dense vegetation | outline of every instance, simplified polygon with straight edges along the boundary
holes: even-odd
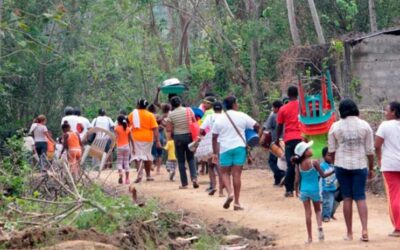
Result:
[[[4,132],[27,125],[36,114],[43,113],[49,117],[49,127],[56,131],[65,105],[80,106],[88,117],[93,117],[99,107],[103,107],[114,117],[120,109],[131,109],[137,97],[153,98],[155,87],[168,77],[176,77],[187,83],[190,89],[187,99],[194,104],[200,93],[210,89],[222,95],[231,92],[241,97],[242,108],[248,111],[262,100],[279,96],[277,89],[279,77],[276,66],[280,53],[292,45],[285,0],[217,0],[213,1],[197,0],[101,0],[97,1],[83,0],[29,0],[22,1],[0,0],[0,130]],[[319,0],[315,2],[326,41],[351,33],[369,32],[368,0]],[[296,0],[295,5],[295,14],[302,44],[316,43],[317,39],[307,0]],[[399,24],[400,2],[396,0],[375,0],[378,29],[384,29]]]

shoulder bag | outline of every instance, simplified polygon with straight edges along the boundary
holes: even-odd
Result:
[[[251,165],[253,163],[253,159],[251,153],[251,148],[247,143],[245,139],[231,118],[227,112],[224,112],[237,133],[243,141],[244,142],[246,146],[247,162],[247,163]]]
[[[187,119],[188,123],[189,130],[192,136],[192,140],[193,142],[197,140],[199,136],[200,132],[200,128],[199,125],[193,116],[191,110],[190,112],[190,108],[186,108]]]

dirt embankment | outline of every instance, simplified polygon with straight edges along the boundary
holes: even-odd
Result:
[[[242,211],[225,210],[221,207],[225,199],[217,196],[210,197],[204,191],[208,186],[208,176],[200,176],[200,189],[178,190],[179,181],[169,182],[166,173],[155,175],[155,182],[144,182],[136,186],[140,196],[156,197],[169,207],[178,211],[183,209],[192,213],[209,224],[215,223],[221,218],[241,226],[256,229],[265,235],[273,235],[276,239],[276,248],[283,249],[305,249],[304,242],[306,235],[304,210],[301,202],[295,198],[283,198],[284,189],[273,187],[272,182],[273,178],[270,170],[260,169],[251,169],[243,172],[242,183],[241,202],[246,210]],[[309,249],[382,249],[399,249],[400,240],[386,236],[393,230],[388,213],[385,196],[368,193],[367,203],[369,215],[368,223],[370,243],[359,242],[358,237],[361,233],[361,227],[356,207],[352,208],[354,212],[353,221],[354,240],[350,242],[342,241],[346,231],[341,204],[336,213],[337,220],[323,224],[326,237],[325,242],[317,242],[306,248]],[[109,185],[117,185],[117,173],[112,173],[108,180]],[[316,242],[317,237],[315,217],[313,217],[313,229]],[[126,188],[120,187],[122,193]],[[104,173],[105,177],[109,173]]]

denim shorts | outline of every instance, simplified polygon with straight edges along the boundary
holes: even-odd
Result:
[[[342,194],[343,199],[347,198],[351,198],[354,200],[365,200],[366,198],[365,190],[368,171],[367,172],[367,168],[350,170],[335,166],[335,173],[338,181],[340,185],[340,190]]]
[[[304,202],[305,201],[310,200],[314,202],[318,202],[322,200],[321,195],[322,194],[318,191],[319,192],[308,193],[300,192],[300,194],[299,199]]]
[[[241,166],[243,166],[246,161],[247,156],[245,147],[236,147],[236,148],[229,150],[221,154],[220,155],[220,163],[221,167]]]

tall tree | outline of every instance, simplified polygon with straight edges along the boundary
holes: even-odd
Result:
[[[376,32],[378,30],[377,27],[376,11],[375,4],[375,0],[370,0],[368,1],[369,9],[369,14],[370,24],[371,32]]]
[[[315,28],[318,38],[318,43],[320,44],[324,44],[326,43],[322,28],[320,22],[316,7],[314,1],[315,0],[308,0],[308,2],[312,17]]]
[[[287,9],[288,13],[289,24],[293,43],[295,46],[299,46],[301,43],[299,33],[296,22],[294,10],[294,0],[286,0]]]

